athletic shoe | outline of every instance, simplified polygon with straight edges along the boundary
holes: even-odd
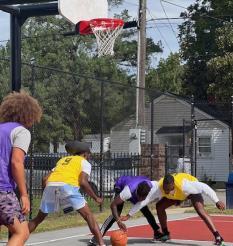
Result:
[[[164,242],[170,239],[170,234],[164,234],[160,232],[159,232],[155,234],[153,240],[152,238],[152,242],[155,242],[160,241]]]
[[[217,236],[215,239],[215,245],[222,246],[226,245],[225,244],[223,238],[221,236]]]
[[[97,242],[96,242],[94,237],[91,239],[90,240],[88,243],[88,246],[96,246],[97,244]]]

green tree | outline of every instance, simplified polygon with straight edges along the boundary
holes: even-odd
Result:
[[[218,49],[218,56],[211,59],[208,63],[208,69],[209,81],[211,81],[208,88],[208,94],[213,96],[220,101],[229,101],[229,99],[233,94],[233,82],[232,84],[233,78],[233,25],[228,23],[223,26],[216,31],[216,42]]]
[[[218,28],[222,27],[230,20],[230,16],[232,16],[233,10],[232,1],[224,0],[220,1],[208,0],[196,0],[195,4],[191,5],[186,12],[182,13],[182,16],[186,18],[186,20],[180,27],[180,31],[179,35],[181,48],[181,56],[185,62],[184,81],[183,86],[186,94],[194,94],[198,98],[206,98],[209,85],[212,83],[209,79],[207,64],[213,58],[222,52],[219,50],[216,37]]]
[[[171,53],[168,57],[167,59],[161,59],[158,64],[157,68],[153,69],[150,70],[147,76],[146,81],[147,88],[157,89],[160,91],[165,92],[167,91],[172,92],[178,94],[182,94],[182,85],[183,65],[181,65],[181,63],[178,52],[173,54]]]
[[[27,20],[23,27],[22,32],[23,39],[22,44],[22,55],[24,64],[22,67],[22,87],[32,93],[39,100],[43,107],[44,115],[41,123],[36,128],[36,151],[47,150],[50,142],[52,142],[56,149],[57,143],[65,141],[72,138],[80,139],[88,133],[100,133],[100,103],[101,83],[104,83],[104,126],[106,133],[114,125],[135,111],[134,107],[135,97],[135,89],[129,86],[135,84],[135,74],[132,74],[133,67],[136,67],[137,47],[137,39],[136,30],[126,29],[116,42],[114,57],[96,57],[96,41],[93,35],[65,37],[61,34],[75,28],[62,18],[52,17],[35,17]],[[148,39],[147,67],[149,67],[153,53],[161,51],[160,46],[156,44],[150,39]],[[4,47],[0,47],[0,54],[4,57],[9,55],[9,46]],[[126,21],[130,19],[127,10],[123,10],[121,17]],[[114,0],[111,4],[121,4],[120,0]],[[60,71],[68,71],[64,74]]]

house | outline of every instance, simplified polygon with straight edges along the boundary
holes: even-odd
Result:
[[[92,153],[100,153],[101,149],[100,148],[100,138],[101,138],[100,134],[88,134],[90,135],[85,135],[82,141],[89,143],[91,150]],[[103,153],[108,152],[110,148],[110,136],[107,134],[103,134]]]
[[[100,153],[100,134],[88,134],[90,135],[85,135],[82,141],[87,142],[90,146],[91,152],[94,153]],[[103,134],[103,151],[104,153],[108,151],[109,151],[110,147],[110,136],[106,134]],[[57,152],[58,153],[66,153],[65,147],[65,143],[58,143]],[[54,147],[52,143],[50,143],[49,152],[50,153],[54,153]]]
[[[146,106],[145,111],[145,124],[144,129],[146,132],[145,142],[149,144],[151,143],[151,115],[153,115],[153,144],[167,144],[169,148],[170,163],[174,169],[179,156],[178,153],[181,147],[184,149],[185,155],[193,159],[196,163],[196,174],[199,179],[207,181],[207,179],[219,182],[223,182],[227,181],[228,175],[231,168],[231,133],[229,125],[229,122],[220,119],[216,109],[206,104],[201,104],[194,107],[195,122],[196,122],[195,132],[192,131],[191,122],[191,102],[185,98],[169,93],[165,93],[157,96],[153,101],[153,114],[151,114],[150,105]],[[129,148],[131,140],[129,132],[136,128],[135,116],[130,116],[129,118],[113,127],[110,134],[111,140],[111,153],[129,152],[130,148]],[[191,148],[191,143],[193,143],[195,147]],[[136,139],[140,142],[140,137]]]

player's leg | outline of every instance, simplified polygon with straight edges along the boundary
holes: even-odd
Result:
[[[7,245],[24,245],[25,241],[28,239],[29,235],[28,224],[26,220],[26,218],[22,213],[21,207],[19,201],[16,196],[17,195],[13,192],[1,192],[0,195],[0,218],[1,224],[5,225],[8,229],[11,235],[11,237],[10,237]]]
[[[7,227],[11,234],[11,236],[7,244],[7,246],[23,246],[28,238],[29,237],[28,222],[26,221],[20,222],[18,218],[15,217],[14,221],[12,225],[7,225]]]
[[[34,231],[40,223],[42,223],[47,216],[48,215],[47,213],[43,213],[40,209],[36,217],[29,221],[28,225],[29,231],[30,233]]]
[[[100,230],[102,235],[104,236],[108,230],[109,230],[116,220],[115,219],[113,215],[111,214],[105,221],[101,227],[101,229]],[[120,215],[123,209],[124,203],[121,204],[117,206],[118,214],[119,215]],[[97,241],[95,237],[95,236],[89,241],[89,245],[96,245],[96,241]]]
[[[88,205],[87,204],[82,208],[78,210],[78,211],[83,218],[84,218],[88,225],[91,232],[92,232],[96,239],[98,243],[98,245],[104,245],[104,243],[101,232],[100,231],[99,227],[90,209]]]
[[[45,218],[47,217],[48,213],[52,213],[58,211],[59,207],[59,197],[60,193],[59,191],[60,187],[58,186],[48,186],[44,189],[40,205],[40,208],[38,213],[36,217],[32,219],[29,223],[29,229],[30,233],[34,231],[40,223],[42,223]]]
[[[153,237],[152,241],[155,241],[161,238],[164,235],[160,232],[160,228],[159,226],[156,222],[155,218],[149,209],[148,206],[143,207],[141,210],[140,210],[144,216],[147,220],[154,232],[154,239]]]
[[[115,219],[113,216],[114,215],[110,215],[105,221],[101,227],[101,232],[104,236],[106,233],[111,227],[116,220]],[[118,215],[120,216],[123,209],[124,203],[121,204],[117,206]]]
[[[164,237],[163,241],[165,241],[169,239],[170,238],[170,234],[168,230],[167,223],[167,218],[166,209],[174,205],[177,205],[177,200],[173,200],[165,198],[162,198],[161,200],[157,202],[156,207],[158,217],[160,224],[161,227],[163,232],[166,237]]]
[[[223,245],[224,240],[223,239],[217,230],[211,218],[205,210],[204,207],[204,202],[203,198],[201,194],[194,194],[189,196],[193,205],[197,213],[205,223],[214,236],[217,245]]]

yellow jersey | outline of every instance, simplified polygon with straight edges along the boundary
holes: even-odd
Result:
[[[82,162],[85,160],[87,162],[85,158],[82,157],[77,155],[78,156],[67,156],[62,158],[57,162],[56,166],[53,171],[50,175],[48,179],[48,182],[62,182],[76,187],[80,187],[79,178],[80,175],[82,171]]]
[[[162,197],[165,197],[169,199],[176,200],[180,200],[182,201],[186,199],[187,197],[187,195],[183,192],[182,188],[184,180],[193,181],[198,181],[198,179],[191,175],[186,173],[176,173],[171,175],[174,177],[174,193],[172,194],[167,194],[164,192],[163,185],[163,179],[165,178],[161,178],[159,181],[159,185],[162,195]]]

